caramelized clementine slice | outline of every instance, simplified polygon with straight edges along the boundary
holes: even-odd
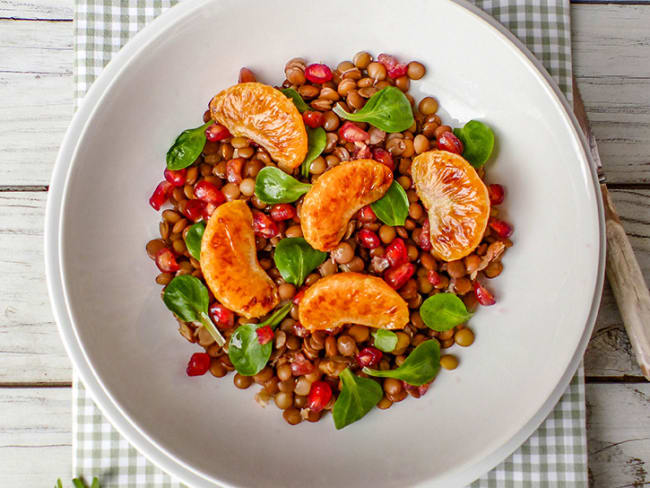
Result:
[[[428,212],[432,253],[436,258],[446,261],[457,260],[471,253],[480,243],[486,228],[490,212],[490,202],[487,188],[472,166],[460,155],[445,151],[434,150],[420,154],[412,161],[411,172],[417,193]]]
[[[343,163],[322,174],[313,185],[304,198],[300,216],[302,229],[305,240],[314,248],[323,251],[328,251],[336,247],[345,233],[349,220],[361,208],[381,198],[389,188],[393,180],[393,175],[389,168],[383,164],[370,159],[361,159]]]
[[[255,82],[249,82],[235,85],[217,94],[210,102],[210,109],[213,119],[223,125],[235,136],[246,137],[265,148],[282,169],[289,171],[299,166],[305,158],[308,148],[307,134],[302,117],[292,101],[279,91],[270,86]]]
[[[409,321],[409,313],[407,304],[402,297],[383,280],[375,276],[351,272],[345,272],[330,275],[319,280],[305,291],[299,305],[299,319],[302,326],[311,331],[335,327],[350,323],[364,325],[375,328],[396,329],[403,329]]]
[[[253,225],[253,217],[251,211],[243,200],[236,200],[220,206],[214,211],[208,222],[202,239],[200,258],[201,270],[205,280],[216,299],[229,309],[248,318],[263,316],[273,309],[279,302],[277,287],[258,262]]]

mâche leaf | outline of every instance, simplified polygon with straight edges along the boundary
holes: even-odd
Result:
[[[437,374],[440,368],[440,346],[436,339],[432,339],[423,342],[415,348],[398,368],[391,370],[378,370],[364,367],[363,372],[371,376],[389,378],[394,378],[402,380],[411,385],[420,386],[433,380]]]
[[[314,129],[306,127],[308,138],[308,152],[301,166],[301,174],[303,178],[308,178],[311,164],[317,157],[321,155],[327,144],[327,138],[325,130],[321,127],[318,127]]]
[[[168,151],[166,157],[166,163],[168,168],[172,170],[179,170],[187,167],[194,163],[201,154],[206,142],[205,130],[215,122],[211,120],[199,127],[183,131],[177,138],[174,143]]]
[[[195,258],[196,260],[200,260],[200,254],[202,237],[205,230],[206,224],[203,222],[199,222],[192,225],[189,229],[185,237],[186,246],[191,256]]]
[[[381,90],[373,95],[360,110],[354,113],[349,113],[344,110],[338,105],[334,107],[333,111],[342,118],[348,120],[368,123],[386,132],[401,132],[407,129],[413,125],[414,121],[411,104],[402,91],[395,87],[390,86]]]
[[[336,430],[341,429],[365,416],[381,399],[383,395],[383,390],[379,383],[371,379],[359,377],[353,374],[349,368],[345,368],[339,375],[343,385],[332,411]]]
[[[311,247],[303,237],[296,237],[294,238],[286,238],[280,241],[277,245],[273,256],[275,264],[283,278],[287,282],[299,286],[303,285],[304,280],[308,274],[325,261],[327,257],[327,253],[316,250]]]
[[[403,226],[408,215],[409,207],[409,202],[406,193],[402,187],[397,181],[393,181],[385,195],[380,199],[371,204],[371,208],[379,219],[387,225],[394,226]]]
[[[255,195],[262,201],[267,204],[282,203],[290,203],[297,200],[311,188],[310,184],[303,183],[294,178],[278,168],[272,167],[264,167],[258,174],[256,178],[255,189]]]
[[[487,161],[491,155],[494,147],[495,140],[493,131],[486,125],[479,121],[475,120],[471,120],[465,124],[464,128],[458,128],[454,129],[454,133],[462,142],[464,146],[463,156],[473,167],[478,168],[482,167]]]
[[[452,293],[440,293],[429,297],[423,302],[419,310],[421,318],[426,325],[433,330],[441,332],[449,330],[456,326],[466,322],[473,315],[467,309],[464,303],[459,297]]]

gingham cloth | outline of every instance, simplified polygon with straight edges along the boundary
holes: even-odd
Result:
[[[511,456],[493,470],[471,484],[471,488],[515,487],[561,487],[574,488],[587,486],[587,464],[584,379],[582,366],[551,414],[534,434]],[[117,488],[142,487],[161,488],[183,486],[178,482],[151,464],[122,438],[104,417],[88,395],[80,382],[75,378],[73,385],[73,473],[89,479],[97,475],[103,488]],[[78,0],[76,4],[75,29],[75,75],[76,97],[79,101],[114,53],[134,34],[163,11],[175,4],[176,0],[124,0],[114,3],[109,0]],[[501,22],[531,49],[557,81],[569,100],[571,100],[571,74],[570,9],[568,0],[474,0],[475,4]]]

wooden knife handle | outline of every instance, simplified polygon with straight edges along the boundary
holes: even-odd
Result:
[[[605,210],[607,247],[606,272],[608,279],[616,300],[632,346],[641,369],[646,379],[650,380],[650,294],[630,243],[609,195],[606,185],[602,184],[601,188]]]

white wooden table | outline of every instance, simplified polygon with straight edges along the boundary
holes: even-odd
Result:
[[[0,0],[0,487],[52,487],[57,477],[71,479],[71,366],[57,334],[47,297],[43,258],[43,221],[49,178],[60,141],[72,116],[73,12],[72,0]],[[572,5],[574,61],[575,71],[598,142],[614,198],[646,277],[650,282],[650,3],[623,1],[619,3],[587,2]],[[587,382],[589,462],[590,478],[594,487],[615,488],[650,486],[650,384],[644,381],[630,353],[630,346],[609,288],[605,290],[598,321],[585,359]]]

